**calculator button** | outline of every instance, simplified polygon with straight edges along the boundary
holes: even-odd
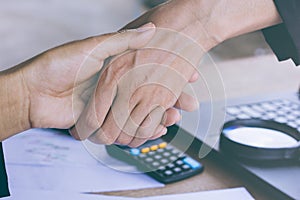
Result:
[[[148,147],[144,148],[140,151],[143,153],[147,153],[150,152],[150,148]]]
[[[160,171],[165,171],[166,169],[166,167],[165,166],[161,166],[157,169]]]
[[[172,152],[172,154],[176,154],[176,155],[181,153],[176,149],[173,149]]]
[[[157,152],[160,153],[164,152],[164,149],[158,149]]]
[[[172,154],[169,152],[165,152],[164,151],[163,156],[168,157]]]
[[[166,166],[169,168],[174,168],[176,166],[172,163],[171,163]]]
[[[154,158],[158,160],[162,158],[162,156],[160,155],[155,155]]]
[[[195,169],[200,168],[200,164],[195,160],[191,158],[187,157],[188,158],[184,158],[183,161],[184,163],[188,165],[193,169]]]
[[[140,154],[140,150],[139,149],[133,148],[134,149],[130,149],[130,154],[136,156]]]
[[[172,161],[174,161],[178,159],[179,158],[175,156],[171,156],[170,159]]]
[[[151,151],[147,154],[150,156],[156,155],[155,154],[155,152]]]
[[[139,154],[139,156],[138,154],[139,158],[145,158],[147,156],[144,154]]]
[[[170,170],[168,170],[163,173],[167,176],[170,176],[174,173]]]
[[[191,168],[189,165],[185,164],[181,166],[183,167],[182,168],[185,170],[187,170]]]
[[[152,158],[149,157],[144,160],[147,162],[153,162],[154,161],[153,158]]]
[[[153,161],[152,166],[157,167],[161,164],[158,162],[154,162]]]
[[[182,169],[178,167],[177,167],[172,170],[177,173],[178,173],[182,171]]]
[[[157,146],[162,149],[167,147],[167,143],[165,142],[161,143]]]
[[[178,165],[183,165],[185,163],[181,160],[177,160],[176,163]]]
[[[169,162],[170,161],[166,159],[162,159],[160,162],[163,164],[165,164]]]
[[[151,151],[154,151],[158,150],[159,146],[158,148],[158,145],[154,145],[150,147]]]

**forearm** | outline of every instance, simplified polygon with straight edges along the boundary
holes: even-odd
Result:
[[[183,33],[197,41],[201,45],[203,49],[207,51],[224,41],[239,35],[257,30],[274,25],[282,21],[272,0],[249,0],[245,1],[237,0],[172,0],[167,3],[157,7],[149,11],[139,18],[126,26],[126,28],[138,26],[146,22],[151,21],[159,28],[168,28]]]
[[[237,0],[219,0],[209,1],[201,0],[197,0],[199,8],[201,8],[200,12],[198,12],[198,17],[199,19],[203,18],[202,13],[208,10],[210,16],[208,22],[207,28],[210,33],[220,42],[224,41],[231,38],[247,33],[262,29],[280,23],[281,19],[273,0],[249,0],[245,1]]]
[[[0,142],[7,138],[30,128],[29,118],[28,114],[29,108],[29,100],[26,96],[26,90],[24,90],[24,83],[20,74],[16,69],[11,69],[6,71],[0,72],[0,96],[1,94],[0,101]]]

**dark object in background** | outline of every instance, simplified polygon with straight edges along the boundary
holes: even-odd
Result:
[[[144,5],[148,7],[149,8],[155,7],[156,6],[167,1],[168,0],[143,0]]]

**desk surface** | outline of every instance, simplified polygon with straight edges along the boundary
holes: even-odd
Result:
[[[287,91],[296,91],[299,85],[300,69],[295,67],[290,61],[279,63],[273,55],[257,57],[235,60],[219,63],[218,67],[222,75],[228,96],[232,98],[250,95]],[[136,197],[181,193],[222,189],[236,187],[244,187],[257,199],[274,199],[274,190],[260,183],[256,178],[232,168],[229,164],[220,159],[213,153],[201,160],[200,160],[206,169],[200,174],[189,179],[175,183],[167,185],[163,188],[148,189],[133,191],[107,192],[103,194]],[[206,95],[200,96],[200,98],[206,99]],[[234,77],[235,73],[239,76]],[[246,75],[246,79],[242,77]]]
[[[206,191],[220,189],[239,187],[246,187],[249,192],[257,199],[272,199],[266,195],[265,191],[255,187],[249,180],[242,180],[237,174],[232,171],[232,169],[221,161],[219,161],[212,156],[208,156],[200,162],[205,166],[205,170],[200,174],[186,180],[171,184],[169,184],[162,188],[147,189],[126,191],[112,192],[106,192],[101,194],[120,196],[136,197],[153,196],[167,194],[185,193],[189,192]]]
[[[0,9],[2,14],[0,26],[1,54],[6,56],[1,58],[0,65],[0,69],[4,69],[16,64],[46,49],[64,42],[118,29],[140,13],[143,10],[136,0],[127,0],[125,5],[123,0],[115,0],[89,1],[89,4],[82,0],[74,2],[70,0],[62,1],[51,1],[44,7],[44,3],[37,0],[30,0],[23,4],[16,0],[3,2]],[[213,52],[213,56],[215,56],[223,79],[227,97],[231,98],[256,94],[262,94],[285,90],[295,91],[299,85],[300,69],[295,67],[289,62],[284,62],[279,64],[274,56],[262,56],[254,58],[240,59],[232,59],[240,56],[241,52],[248,52],[243,55],[254,55],[253,50],[257,48],[266,47],[266,44],[254,37],[249,38],[247,36],[218,47]],[[226,165],[223,161],[216,159],[212,154],[200,161],[204,164],[205,168],[204,173],[183,181],[168,185],[164,188],[130,191],[115,192],[106,194],[138,197],[165,194],[169,194],[211,190],[242,186],[246,187],[254,196],[260,199],[269,199],[266,195],[266,191],[254,185],[253,181],[245,177],[241,177],[233,171],[231,167]],[[199,93],[200,100],[207,100],[208,96],[204,93]],[[232,60],[220,63],[220,60]],[[202,91],[200,87],[198,91]]]

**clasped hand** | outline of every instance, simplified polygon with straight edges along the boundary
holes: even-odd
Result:
[[[30,101],[29,110],[29,122],[32,128],[55,128],[70,129],[70,133],[77,139],[82,140],[89,139],[95,143],[106,144],[115,143],[132,146],[138,146],[150,139],[154,139],[166,133],[166,127],[176,123],[180,118],[179,112],[175,107],[186,110],[193,110],[198,105],[194,98],[182,92],[184,87],[188,81],[194,81],[197,76],[194,70],[181,71],[179,65],[188,65],[184,59],[179,59],[177,55],[170,56],[170,52],[158,49],[145,48],[157,43],[153,37],[158,35],[153,24],[149,23],[138,29],[123,31],[119,33],[108,34],[66,44],[48,51],[20,65],[18,71],[24,81],[27,97]],[[105,62],[106,58],[110,58],[110,62]]]
[[[76,125],[71,131],[77,138],[82,139],[88,138],[96,143],[105,144],[110,144],[114,143],[136,147],[148,140],[160,137],[167,132],[166,126],[170,126],[180,120],[180,114],[173,106],[189,111],[193,110],[198,107],[196,99],[182,92],[187,83],[196,79],[195,74],[194,64],[198,63],[201,51],[195,55],[195,45],[200,50],[197,44],[184,36],[166,29],[156,29],[155,35],[151,40],[143,49],[127,51],[120,55],[113,58],[100,75],[95,92],[90,99],[89,105],[85,108]]]

